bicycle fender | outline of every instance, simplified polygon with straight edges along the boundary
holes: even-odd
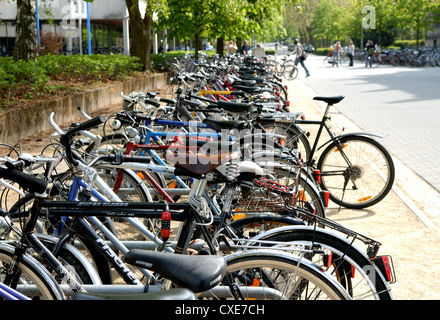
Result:
[[[356,136],[368,136],[380,138],[384,138],[384,136],[378,134],[366,132],[356,132],[352,133],[349,133],[341,135],[334,137],[337,139],[342,139],[347,137]],[[330,139],[319,147],[318,150],[322,149],[324,147],[334,141]]]

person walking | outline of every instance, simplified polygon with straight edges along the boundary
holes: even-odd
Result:
[[[308,77],[310,76],[310,72],[309,71],[305,65],[304,62],[306,59],[306,54],[304,49],[297,39],[295,39],[294,42],[296,49],[295,48],[296,53],[295,66],[297,66],[299,62],[304,69],[306,73],[306,77]]]
[[[353,41],[350,39],[348,46],[348,56],[350,60],[349,66],[352,67],[353,65],[353,60],[355,49],[355,47]]]
[[[238,49],[234,41],[232,39],[226,47],[227,53],[230,56],[234,54],[235,54]]]
[[[242,46],[239,51],[239,53],[245,56],[246,58],[248,55],[248,53],[247,53],[249,49],[248,42],[249,41],[245,40]]]
[[[332,65],[334,68],[335,64],[338,68],[339,64],[339,53],[341,49],[341,46],[340,41],[338,41],[332,46],[333,50],[333,55],[332,53],[334,60]]]
[[[368,64],[371,68],[372,67],[373,53],[374,55],[375,48],[372,41],[368,39],[366,47],[367,55],[366,60],[365,67],[368,67]]]

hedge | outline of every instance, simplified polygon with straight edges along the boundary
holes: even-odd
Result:
[[[417,40],[396,40],[393,45],[396,46],[400,47],[401,49],[406,48],[417,47]],[[425,40],[424,39],[420,39],[418,44],[423,46],[425,44]]]
[[[5,99],[1,96],[6,94],[9,96],[23,94],[23,98],[30,99],[47,91],[47,85],[51,80],[66,81],[69,83],[76,82],[80,84],[88,84],[99,81],[119,80],[131,75],[142,67],[137,58],[124,55],[102,55],[95,54],[91,55],[73,55],[69,56],[59,55],[47,55],[38,57],[36,61],[13,61],[12,57],[0,57],[0,103]]]
[[[333,50],[329,47],[326,48],[315,48],[314,54],[319,55],[326,55],[331,51]]]

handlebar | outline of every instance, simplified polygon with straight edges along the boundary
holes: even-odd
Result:
[[[85,131],[93,128],[102,124],[106,121],[106,117],[101,115],[97,117],[90,119],[74,127],[69,129],[67,132],[63,133],[60,139],[60,143],[64,146],[67,158],[72,164],[77,165],[79,161],[73,158],[71,145],[72,143],[72,136],[76,133],[80,131]]]
[[[11,164],[5,168],[0,167],[0,177],[17,183],[25,190],[32,193],[38,193],[43,194],[46,190],[47,186],[47,182],[32,175],[23,172],[15,168],[13,164]]]

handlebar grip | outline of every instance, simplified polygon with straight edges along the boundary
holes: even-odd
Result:
[[[47,186],[47,182],[32,175],[24,173],[22,171],[15,169],[10,169],[0,168],[0,177],[17,183],[24,189],[29,192],[34,193],[45,193]]]
[[[143,99],[146,104],[149,104],[155,107],[160,107],[160,103],[159,102],[148,99]]]
[[[176,104],[176,101],[171,99],[163,98],[159,98],[160,103],[161,102],[164,102],[168,104]]]
[[[115,154],[111,154],[109,155],[100,157],[101,160],[118,164],[125,162],[151,163],[151,159],[150,157],[142,156],[131,155]]]
[[[68,141],[69,137],[70,137],[74,134],[79,131],[88,130],[94,127],[98,126],[106,121],[106,117],[102,115],[99,116],[94,118],[93,118],[81,123],[77,126],[74,127],[70,129],[61,137],[61,141]]]

